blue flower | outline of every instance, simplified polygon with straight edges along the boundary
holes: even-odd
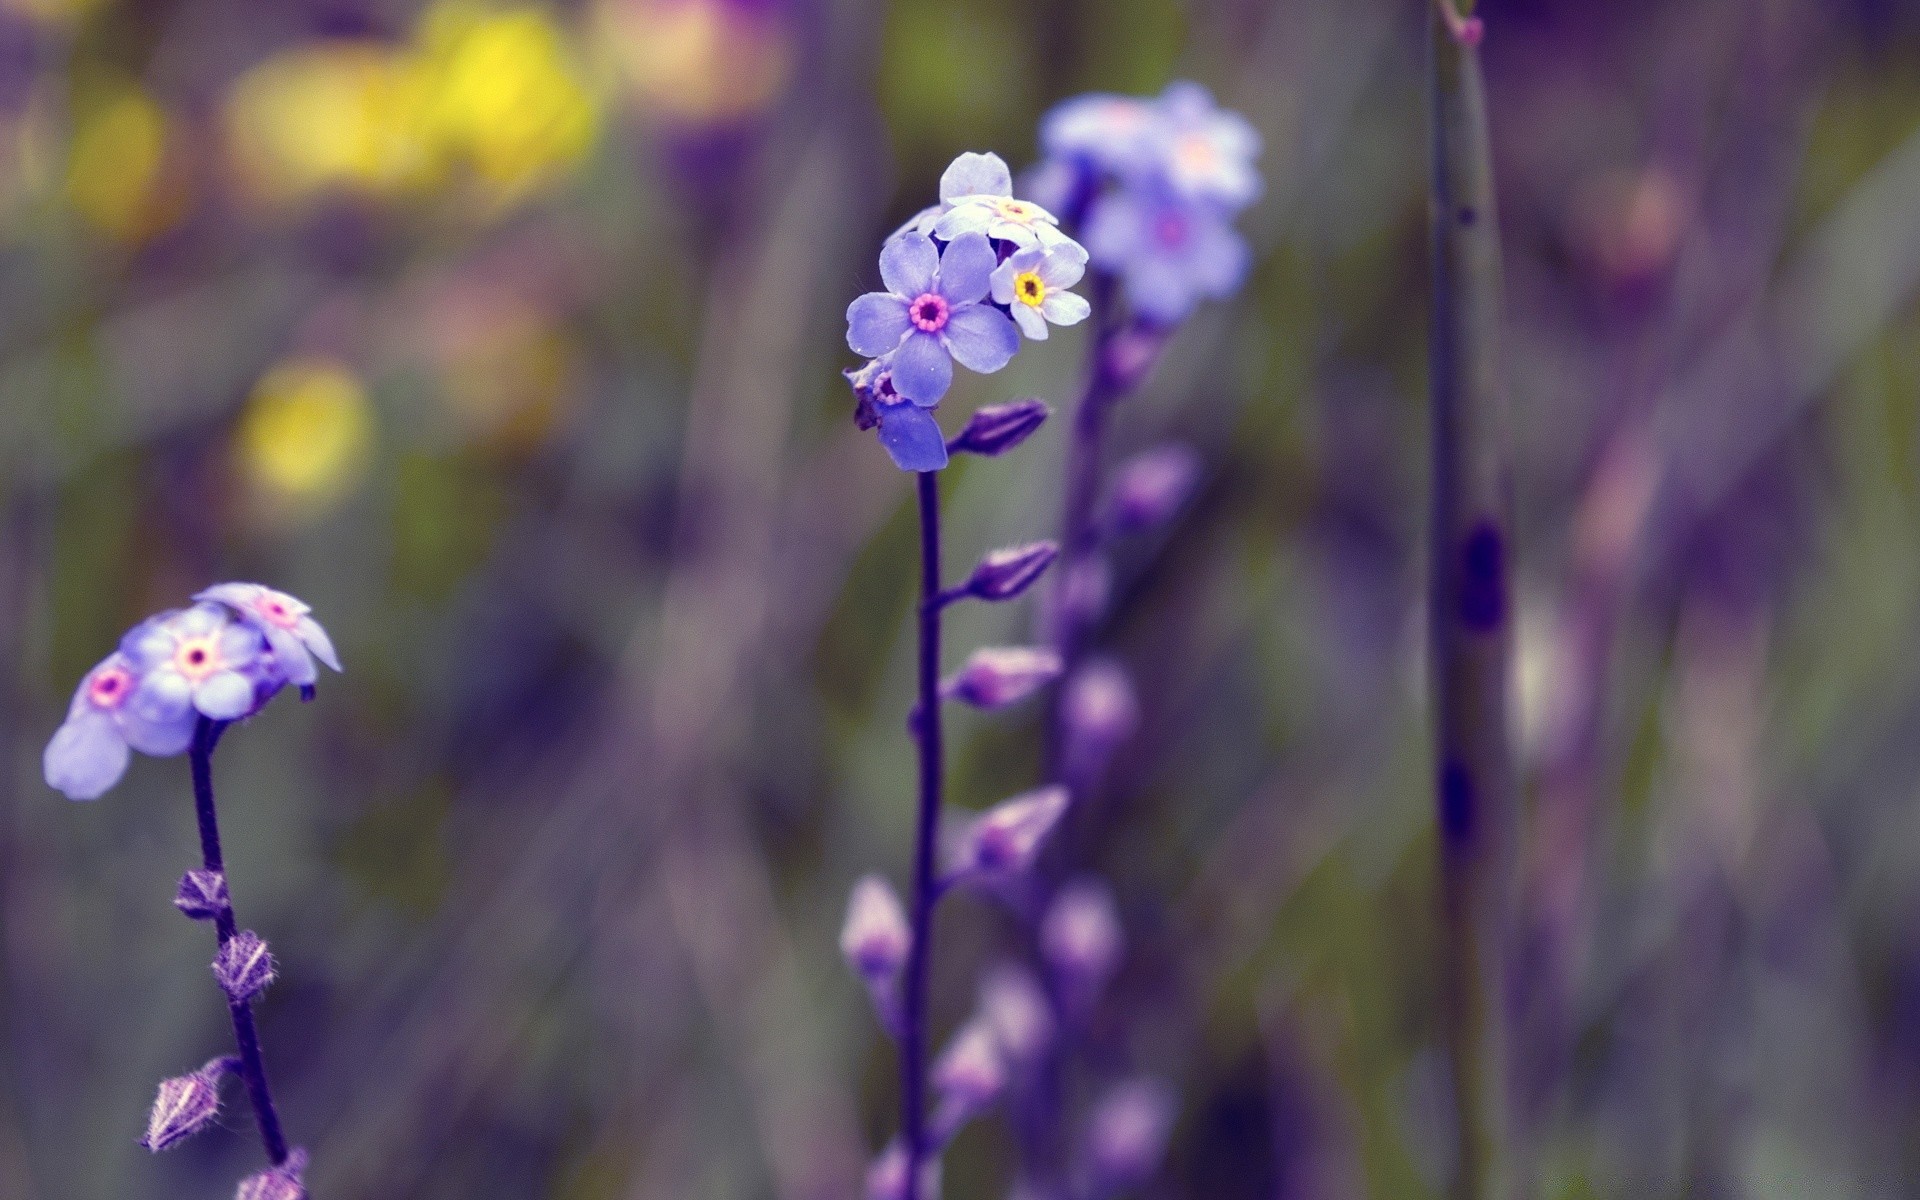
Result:
[[[202,603],[192,608],[165,613],[144,622],[125,635],[119,648],[142,679],[131,705],[158,727],[177,732],[183,725],[190,732],[196,714],[218,721],[232,721],[251,715],[287,681],[262,632],[238,620],[218,604]]]
[[[1146,137],[1168,186],[1185,199],[1215,202],[1237,210],[1258,197],[1263,183],[1253,164],[1261,150],[1261,138],[1251,124],[1237,113],[1219,108],[1206,88],[1193,82],[1177,82],[1166,88],[1156,105],[1156,117]]]
[[[317,679],[316,658],[338,673],[342,669],[328,634],[311,615],[310,606],[287,594],[256,583],[229,582],[216,585],[194,595],[195,600],[229,605],[242,621],[261,632],[288,684],[305,689],[312,686]]]
[[[1088,259],[1087,251],[1077,243],[1067,242],[1047,250],[1037,246],[1019,250],[1002,262],[991,277],[992,297],[997,304],[1007,305],[1013,320],[1029,339],[1047,340],[1049,323],[1067,327],[1085,320],[1091,311],[1087,300],[1067,290],[1082,278]]]
[[[913,403],[928,408],[938,403],[950,386],[953,360],[981,374],[1002,369],[1019,348],[1019,336],[1010,318],[984,303],[998,258],[986,236],[976,232],[957,235],[942,252],[924,234],[908,233],[888,240],[880,255],[880,271],[888,292],[870,292],[854,300],[847,310],[849,347],[872,358],[889,357],[893,389]]]
[[[976,232],[1020,246],[1051,246],[1072,241],[1058,227],[1057,218],[1043,205],[1014,196],[1010,168],[996,153],[966,152],[957,157],[942,175],[940,186],[941,202],[914,215],[893,237],[917,232],[949,242],[963,233]]]
[[[1218,207],[1186,200],[1166,187],[1123,188],[1097,199],[1089,217],[1086,241],[1093,263],[1122,277],[1132,309],[1146,320],[1164,325],[1184,319],[1201,299],[1225,297],[1238,287],[1248,267],[1248,249]]]
[[[843,372],[853,387],[856,397],[856,424],[863,429],[876,429],[878,438],[896,466],[905,471],[923,472],[942,469],[948,464],[948,449],[942,432],[929,410],[906,400],[894,389],[890,362],[885,358],[872,361],[861,368]]]
[[[1153,160],[1152,136],[1159,114],[1152,102],[1142,98],[1103,93],[1091,93],[1060,102],[1043,118],[1040,133],[1041,145],[1048,155],[1056,159],[1075,160],[1112,175],[1126,175],[1149,167]]]
[[[130,701],[140,683],[126,657],[116,652],[94,667],[82,680],[71,701],[67,718],[48,743],[43,756],[43,772],[49,785],[75,800],[94,800],[115,784],[124,773],[129,761],[128,728],[130,721]],[[166,753],[178,753],[187,744],[183,741]]]

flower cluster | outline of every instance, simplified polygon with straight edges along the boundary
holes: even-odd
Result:
[[[1051,325],[1068,326],[1084,320],[1091,310],[1086,300],[1068,290],[1080,281],[1088,261],[1087,249],[1061,231],[1053,214],[1031,201],[1014,198],[1010,169],[996,154],[967,153],[957,157],[941,177],[940,203],[923,211],[885,242],[878,261],[884,290],[858,296],[847,309],[847,344],[870,361],[846,373],[857,395],[856,419],[863,428],[877,428],[880,440],[900,470],[935,471],[947,465],[948,448],[931,413],[951,386],[954,362],[982,375],[999,371],[1018,353],[1022,339],[1046,340]]]
[[[1067,100],[1048,113],[1040,132],[1046,158],[1029,179],[1027,190],[1067,215],[1069,226],[1080,230],[1093,266],[1121,279],[1134,315],[1157,326],[1172,325],[1187,316],[1200,300],[1225,297],[1238,287],[1248,267],[1248,247],[1232,227],[1232,218],[1260,195],[1261,181],[1254,164],[1260,150],[1260,136],[1241,115],[1218,108],[1209,92],[1198,84],[1177,81],[1154,99],[1094,93]]]
[[[45,748],[43,763],[47,783],[74,800],[94,800],[114,785],[125,772],[132,749],[154,757],[172,757],[187,750],[199,718],[228,723],[251,716],[289,684],[309,697],[317,677],[316,658],[336,671],[341,669],[329,638],[302,601],[255,583],[225,583],[197,594],[195,606],[154,615],[127,632],[116,650],[87,673],[74,694],[66,719]]]

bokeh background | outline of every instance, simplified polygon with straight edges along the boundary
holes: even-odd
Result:
[[[283,962],[261,1020],[284,1115],[322,1198],[847,1197],[894,1120],[893,1057],[834,947],[851,880],[908,865],[913,518],[907,480],[850,420],[842,310],[874,281],[877,245],[965,148],[1032,161],[1037,117],[1060,97],[1199,79],[1263,130],[1266,197],[1242,220],[1257,257],[1244,294],[1191,320],[1117,427],[1120,452],[1177,436],[1202,452],[1205,482],[1176,525],[1120,559],[1120,605],[1102,637],[1143,679],[1144,728],[1094,798],[1085,860],[1113,879],[1132,942],[1078,1085],[1141,1070],[1175,1085],[1182,1111],[1154,1196],[1214,1199],[1433,1195],[1447,1155],[1422,684],[1425,257],[1424,5],[1417,0],[605,0],[548,6],[461,0],[3,0],[0,35],[0,1195],[15,1200],[224,1195],[259,1159],[247,1114],[157,1159],[135,1146],[155,1084],[227,1046],[205,935],[167,903],[195,852],[185,762],[142,760],[105,800],[71,805],[41,783],[38,758],[76,680],[133,621],[219,578],[261,578],[312,601],[348,664],[305,709],[285,699],[226,742],[218,762],[237,905]],[[1486,46],[1508,275],[1519,528],[1521,732],[1529,807],[1513,997],[1521,1144],[1548,1197],[1920,1196],[1920,9],[1899,0],[1485,0]],[[950,562],[1056,529],[1060,422],[1014,457],[948,470]],[[1031,784],[1039,709],[953,719],[955,801],[974,808]],[[961,902],[942,917],[936,1012],[943,1029],[964,1015],[974,971],[1016,940],[992,908]],[[1063,334],[994,377],[962,376],[942,419],[1021,394],[1071,401],[1083,341]],[[947,1195],[1000,1195],[1010,1144],[989,1120],[955,1146]],[[1029,611],[959,612],[952,646],[1027,636]]]

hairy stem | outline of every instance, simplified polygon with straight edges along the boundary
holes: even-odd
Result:
[[[1510,585],[1511,508],[1504,390],[1500,354],[1501,268],[1485,95],[1476,32],[1464,38],[1462,20],[1444,3],[1433,10],[1431,46],[1432,190],[1431,204],[1433,301],[1430,355],[1432,486],[1430,629],[1436,803],[1441,845],[1441,905],[1444,921],[1443,1010],[1455,1101],[1457,1142],[1450,1196],[1463,1200],[1503,1197],[1512,1185],[1507,1149],[1502,989],[1517,819],[1517,790],[1508,733],[1508,685],[1512,639]]]
[[[919,755],[919,806],[914,865],[910,944],[901,1042],[902,1126],[907,1162],[904,1200],[920,1200],[920,1170],[928,1152],[926,1122],[926,1078],[928,1047],[928,1004],[932,918],[938,894],[935,866],[944,770],[939,682],[941,626],[941,575],[937,473],[925,472],[916,475],[921,529],[922,586],[918,617],[918,699],[913,718],[913,732]]]
[[[253,1109],[266,1153],[274,1167],[284,1164],[289,1152],[269,1088],[260,1044],[249,1001],[229,999],[229,1010],[239,1055],[239,1071]],[[212,780],[212,755],[228,723],[201,717],[197,722],[189,753],[196,812],[205,870],[225,875]],[[236,920],[230,904],[215,917],[219,945],[224,947],[237,931]]]

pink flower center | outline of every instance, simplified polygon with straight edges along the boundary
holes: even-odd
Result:
[[[120,667],[108,667],[98,672],[88,684],[88,699],[94,706],[105,709],[117,708],[130,695],[132,680],[130,673]]]
[[[942,296],[929,292],[921,295],[911,302],[909,309],[910,318],[915,327],[924,332],[933,333],[943,328],[949,319],[949,305]]]
[[[185,640],[178,645],[174,658],[174,667],[191,681],[198,682],[217,672],[222,666],[215,641],[212,637],[200,637]]]
[[[283,599],[271,596],[264,596],[254,600],[254,607],[265,619],[283,628],[293,628],[298,622],[298,617]]]
[[[1189,232],[1189,224],[1185,215],[1177,211],[1169,210],[1159,213],[1154,221],[1153,232],[1156,240],[1169,249],[1176,249],[1186,242]]]

